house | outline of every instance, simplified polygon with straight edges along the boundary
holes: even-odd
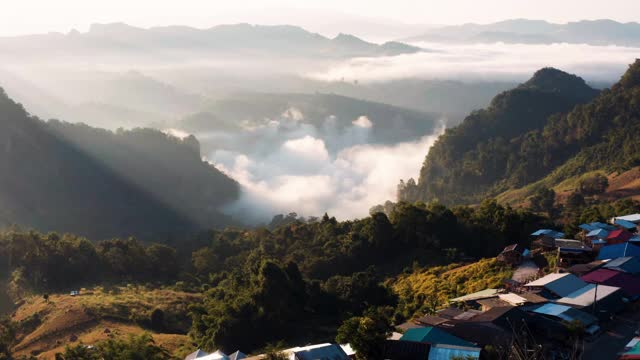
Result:
[[[579,240],[565,239],[556,239],[555,242],[559,255],[559,265],[563,267],[567,267],[577,263],[584,263],[592,260],[592,248],[585,245]]]
[[[623,294],[621,288],[604,285],[593,284],[589,284],[583,288],[579,289],[564,297],[556,301],[556,303],[568,305],[588,312],[599,318],[606,318],[611,314],[619,311],[624,307]]]
[[[497,259],[508,264],[513,266],[518,265],[522,262],[524,258],[530,255],[530,251],[523,246],[518,244],[513,244],[504,248],[504,250],[498,255]]]
[[[579,225],[579,228],[583,231],[581,232],[582,238],[586,239],[589,233],[595,230],[601,229],[607,231],[611,231],[616,229],[616,227],[611,225],[599,222],[591,222],[593,223]]]
[[[631,238],[634,236],[628,231],[623,229],[618,229],[610,232],[606,238],[607,244],[611,245],[618,244],[626,242]]]
[[[478,347],[469,347],[446,345],[438,344],[432,346],[429,352],[428,360],[448,360],[455,359],[476,360],[480,358],[481,351],[482,349]]]
[[[576,321],[580,321],[585,328],[597,324],[598,319],[592,315],[580,310],[570,307],[570,306],[552,303],[549,303],[532,308],[528,311],[562,322],[563,321],[569,322]]]
[[[545,249],[552,249],[556,247],[555,243],[555,239],[563,238],[566,235],[563,233],[548,229],[540,229],[530,235],[535,237],[537,239],[532,243],[538,247],[541,247]]]
[[[585,287],[588,284],[576,276],[569,273],[553,273],[524,285],[525,288],[532,290],[542,290],[539,295],[549,298],[565,297],[575,291]]]
[[[599,252],[596,260],[604,260],[615,259],[623,257],[636,256],[640,256],[640,246],[632,244],[628,242],[614,245],[610,245],[602,247]]]
[[[640,274],[640,260],[636,257],[621,257],[616,259],[611,260],[603,265],[604,268],[626,273],[637,275]]]
[[[190,354],[185,357],[185,360],[192,360],[196,359],[201,360],[230,360],[229,356],[228,356],[219,350],[218,350],[213,353],[209,354],[199,349],[194,352],[194,353]]]
[[[400,339],[400,341],[409,341],[433,344],[439,344],[461,346],[474,346],[474,344],[466,341],[438,328],[432,327],[425,327],[423,328],[409,329]]]
[[[580,277],[585,281],[589,283],[619,287],[627,298],[633,300],[640,298],[640,277],[627,273],[609,269],[607,268],[602,268]]]

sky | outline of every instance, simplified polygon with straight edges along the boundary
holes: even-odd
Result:
[[[350,24],[355,27],[373,27],[372,23],[435,24],[486,23],[513,18],[541,19],[560,23],[577,20],[607,18],[624,22],[640,20],[640,1],[634,0],[415,0],[236,0],[64,0],[49,1],[42,0],[4,0],[0,14],[0,36],[53,32],[67,32],[72,29],[86,31],[91,23],[124,22],[137,26],[146,27],[168,25],[185,25],[204,28],[223,23],[245,22],[263,24],[285,23],[299,25],[318,32],[331,32],[335,27],[348,28]]]

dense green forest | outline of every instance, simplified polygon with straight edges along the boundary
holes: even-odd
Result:
[[[2,271],[9,284],[7,289],[15,297],[109,283],[155,283],[204,294],[204,301],[189,307],[192,323],[190,335],[198,348],[252,351],[282,340],[294,344],[305,339],[332,340],[341,321],[376,309],[385,312],[391,321],[400,321],[413,314],[403,307],[393,311],[398,303],[397,295],[382,283],[385,278],[407,271],[413,265],[444,265],[454,261],[465,261],[494,255],[506,244],[525,239],[532,230],[545,224],[545,219],[534,214],[501,206],[494,201],[487,201],[477,208],[459,207],[449,209],[437,203],[396,204],[390,214],[376,213],[362,220],[339,222],[328,216],[312,221],[297,221],[272,229],[213,231],[181,241],[175,249],[164,245],[144,244],[134,239],[115,239],[93,243],[78,236],[16,232],[7,232],[0,237],[0,250],[3,256]]]
[[[3,175],[0,179],[0,225],[7,226],[12,224],[44,231],[71,232],[97,239],[134,235],[144,238],[160,235],[170,238],[172,234],[181,234],[206,228],[229,224],[229,220],[216,209],[237,197],[239,190],[237,184],[200,158],[198,141],[191,137],[181,141],[154,130],[120,131],[116,133],[54,121],[46,123],[29,115],[21,105],[12,101],[4,92],[0,90],[0,171]]]
[[[436,199],[451,204],[476,203],[484,197],[494,195],[512,187],[519,187],[544,176],[551,165],[539,151],[541,130],[548,124],[551,115],[568,111],[578,104],[591,100],[599,93],[590,87],[580,78],[552,68],[546,68],[539,71],[528,81],[514,89],[502,93],[495,97],[487,109],[475,111],[465,119],[461,125],[448,129],[436,142],[425,159],[417,185],[413,179],[399,185],[399,199],[410,201]],[[552,158],[557,155],[551,151]]]

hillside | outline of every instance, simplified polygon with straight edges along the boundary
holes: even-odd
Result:
[[[499,288],[505,279],[510,279],[513,274],[513,269],[498,261],[494,258],[489,258],[465,265],[453,263],[446,266],[440,266],[418,269],[408,274],[403,274],[393,279],[388,280],[387,283],[399,297],[400,309],[406,317],[411,317],[416,314],[433,311],[448,304],[449,299],[490,288]]]
[[[67,345],[72,346],[79,344],[92,345],[111,338],[125,338],[130,334],[140,334],[146,331],[150,333],[157,344],[172,353],[189,351],[191,344],[186,334],[190,325],[187,307],[201,300],[200,295],[165,289],[149,289],[138,286],[131,287],[97,288],[83,290],[79,296],[71,296],[67,294],[50,295],[47,301],[41,296],[36,296],[26,299],[11,316],[11,320],[16,324],[17,332],[16,343],[13,348],[15,356],[35,355],[40,359],[54,359],[55,353],[62,352]],[[161,310],[164,319],[161,325],[151,323],[151,314],[157,310]]]
[[[599,93],[590,87],[580,78],[552,68],[548,68],[537,71],[532,78],[514,89],[501,93],[494,98],[488,108],[471,113],[459,126],[448,129],[433,146],[425,160],[417,185],[411,180],[400,185],[399,199],[412,201],[419,200],[429,201],[435,199],[451,204],[472,203],[478,202],[484,197],[495,195],[509,188],[522,186],[544,176],[543,157],[538,156],[533,145],[538,143],[534,137],[535,131],[540,131],[548,124],[550,115],[571,110],[576,105],[590,100]]]
[[[2,91],[0,95],[0,174],[0,221],[2,225],[15,224],[44,231],[72,232],[97,239],[134,235],[145,237],[192,231],[207,226],[223,225],[229,221],[216,209],[237,197],[238,187],[235,182],[201,160],[197,140],[189,138],[182,141],[152,130],[123,131],[116,133],[91,128],[85,125],[73,125],[54,121],[45,123],[29,115],[22,106],[14,102]]]

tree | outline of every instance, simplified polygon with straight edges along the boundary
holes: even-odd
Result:
[[[545,188],[541,188],[530,198],[531,208],[532,210],[538,212],[543,212],[548,213],[549,217],[553,217],[556,211],[555,204],[555,199],[556,195],[554,189]]]
[[[579,188],[581,193],[585,195],[596,195],[604,193],[607,189],[609,184],[607,177],[601,174],[597,174],[586,178],[580,181]]]
[[[355,351],[358,359],[382,359],[384,343],[390,334],[391,330],[389,317],[382,311],[372,311],[367,312],[363,317],[353,317],[345,321],[338,330],[336,338],[336,342],[344,344],[349,343]]]

